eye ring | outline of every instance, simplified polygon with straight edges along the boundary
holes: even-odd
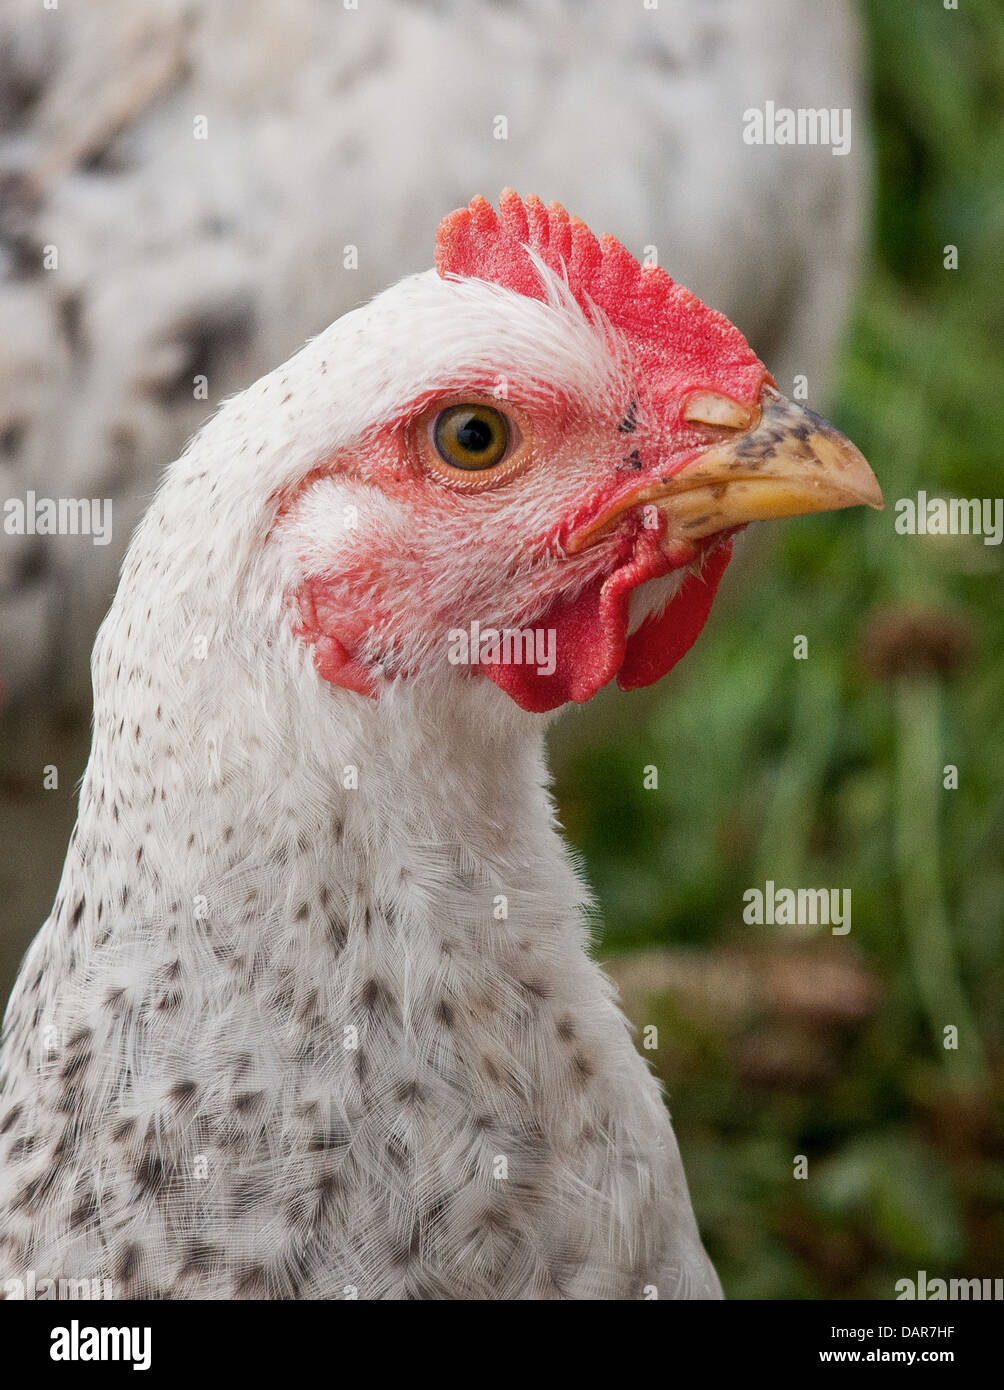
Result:
[[[533,426],[520,409],[506,401],[503,408],[495,397],[463,396],[459,395],[429,405],[412,423],[410,430],[411,446],[426,470],[460,490],[475,491],[493,487],[521,470],[532,457]]]

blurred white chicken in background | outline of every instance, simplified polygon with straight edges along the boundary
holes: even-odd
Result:
[[[250,382],[342,312],[426,261],[428,239],[444,208],[508,184],[561,201],[641,255],[650,245],[671,274],[728,315],[754,341],[787,392],[794,372],[808,377],[810,403],[819,405],[858,256],[865,166],[855,20],[848,0],[662,0],[650,10],[639,0],[360,2],[357,9],[329,0],[103,1],[46,10],[35,0],[8,0],[0,25],[0,164],[4,279],[0,296],[0,494],[113,498],[114,536],[106,547],[83,537],[3,536],[0,554],[0,673],[6,702],[89,705],[88,655],[128,540],[160,471],[222,398]],[[779,107],[851,107],[858,121],[851,150],[743,144],[743,112],[771,100]],[[56,248],[59,268],[44,269],[44,247]],[[206,375],[208,398],[198,399],[193,378]]]

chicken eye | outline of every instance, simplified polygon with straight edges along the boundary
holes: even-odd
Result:
[[[454,468],[473,471],[492,468],[502,461],[510,447],[510,427],[506,416],[493,407],[480,404],[460,404],[444,409],[436,418],[433,428],[433,439],[436,449],[443,461]]]

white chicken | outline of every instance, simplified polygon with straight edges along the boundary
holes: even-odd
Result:
[[[627,688],[656,681],[696,640],[729,557],[731,534],[749,520],[882,501],[861,454],[821,419],[786,402],[738,330],[679,286],[553,206],[504,194],[498,216],[482,198],[443,221],[434,270],[409,277],[330,327],[288,362],[225,405],[169,471],[133,541],[93,658],[96,728],[76,825],[53,912],[28,953],[8,1011],[0,1068],[0,1244],[6,1269],[110,1279],[118,1296],[442,1298],[713,1298],[721,1290],[698,1233],[668,1113],[599,969],[586,954],[589,901],[554,822],[543,752],[543,712],[589,697],[614,677]]]

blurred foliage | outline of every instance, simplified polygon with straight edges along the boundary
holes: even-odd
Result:
[[[1001,1275],[1004,1255],[1000,1024],[1004,977],[1000,937],[1004,896],[1004,629],[999,621],[1002,550],[973,537],[897,536],[894,502],[917,493],[1001,497],[1004,242],[1001,191],[1004,164],[1002,20],[996,0],[963,0],[958,10],[866,0],[876,182],[872,249],[828,412],[870,459],[886,491],[886,513],[849,512],[784,524],[767,564],[755,564],[693,652],[619,735],[577,753],[558,775],[558,805],[605,908],[601,958],[649,946],[770,948],[785,928],[744,926],[741,894],[755,884],[851,887],[854,930],[841,939],[882,982],[882,1002],[872,1017],[832,1043],[833,1067],[810,1086],[785,1083],[783,1071],[753,1081],[712,1020],[698,1027],[666,999],[636,1020],[661,1026],[658,1052],[707,1245],[732,1297],[892,1297],[899,1277]],[[867,655],[873,615],[922,608],[972,649],[968,660],[944,674],[899,675]],[[942,1024],[960,1024],[959,1053],[942,1048]],[[943,765],[958,765],[958,790],[942,789]],[[793,635],[808,636],[809,660],[793,660]],[[792,1178],[797,1154],[808,1157],[808,1181]],[[658,790],[644,789],[643,768],[659,768]],[[942,264],[948,244],[958,246],[958,270]]]

